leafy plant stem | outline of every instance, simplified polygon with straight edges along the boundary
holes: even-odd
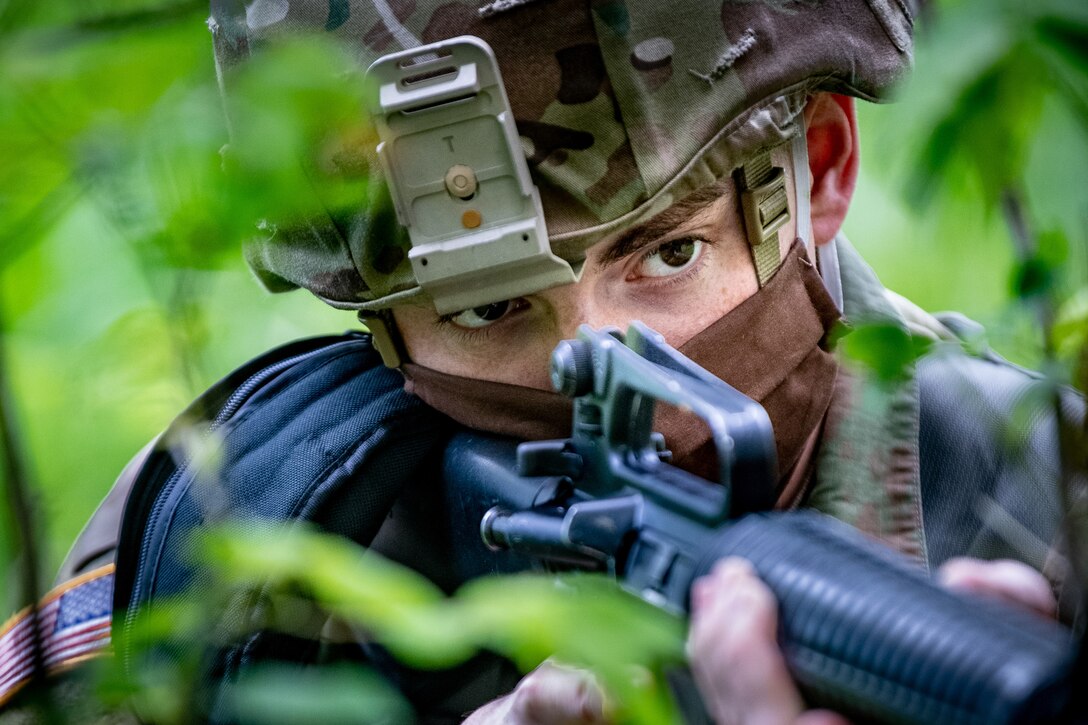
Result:
[[[1058,428],[1060,476],[1059,480],[1060,492],[1065,511],[1064,530],[1071,576],[1075,582],[1088,582],[1088,562],[1085,562],[1088,543],[1085,539],[1085,531],[1088,526],[1088,446],[1088,415],[1079,421],[1075,420],[1073,411],[1063,404],[1062,387],[1055,382],[1051,385],[1050,402]],[[1036,257],[1039,247],[1020,194],[1009,186],[1001,194],[1001,205],[1005,218],[1022,264]],[[1056,314],[1052,288],[1048,287],[1029,301],[1034,307],[1043,337],[1044,369],[1049,372],[1059,369],[1052,333]],[[1082,358],[1088,356],[1088,348],[1082,351]]]
[[[46,669],[38,603],[41,592],[39,588],[40,581],[39,552],[33,528],[35,521],[29,494],[30,488],[25,460],[18,436],[14,405],[10,393],[11,387],[6,365],[4,335],[0,332],[0,449],[3,459],[3,476],[11,523],[20,554],[17,558],[20,574],[22,600],[29,603],[31,653],[33,666],[29,686],[35,690],[38,709],[45,723],[59,723],[64,721],[52,698],[49,687],[36,688],[45,678]],[[0,311],[0,330],[4,330],[2,309]]]

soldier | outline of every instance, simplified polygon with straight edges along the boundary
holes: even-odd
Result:
[[[547,354],[581,324],[622,326],[636,318],[662,333],[669,343],[764,405],[775,428],[779,468],[775,507],[811,506],[841,518],[934,568],[956,555],[1029,558],[979,518],[970,499],[992,496],[1043,543],[1053,537],[1058,514],[1055,500],[1028,499],[1027,487],[1053,491],[1054,470],[992,467],[955,493],[946,490],[963,450],[944,436],[976,427],[955,410],[1007,384],[974,387],[995,376],[1016,376],[1009,392],[1027,381],[993,359],[923,364],[917,374],[890,391],[841,366],[827,349],[827,334],[843,315],[849,322],[893,321],[920,335],[954,340],[951,328],[884,289],[839,232],[858,176],[858,144],[852,97],[882,99],[910,60],[912,15],[905,3],[859,2],[650,3],[499,0],[484,4],[356,5],[334,17],[324,3],[251,3],[245,23],[221,17],[215,36],[220,60],[227,63],[286,28],[324,24],[359,49],[366,62],[399,49],[462,35],[480,37],[495,50],[555,254],[581,269],[577,283],[551,286],[530,282],[451,311],[439,284],[418,278],[402,227],[373,222],[392,211],[378,199],[355,218],[322,234],[325,254],[316,265],[310,240],[273,238],[250,247],[249,260],[271,289],[302,285],[335,306],[359,310],[413,393],[465,426],[532,437],[560,437],[569,425],[569,408],[548,392]],[[780,722],[800,713],[800,702],[773,647],[773,604],[742,564],[732,563],[697,591],[692,646],[695,668],[714,713],[732,720]],[[536,674],[480,718],[579,719],[581,679],[547,671]],[[1041,578],[1010,565],[992,566],[959,560],[947,572],[947,578],[1052,610],[1052,598]],[[680,466],[705,473],[707,441],[664,420],[666,438]],[[730,606],[749,612],[750,629],[721,613]],[[745,668],[729,668],[729,656],[747,658]],[[739,639],[732,652],[720,644]]]
[[[765,405],[775,428],[779,467],[775,507],[811,506],[841,518],[934,568],[956,555],[1028,558],[976,514],[977,496],[1000,500],[1039,542],[1050,542],[1059,515],[1055,500],[1029,497],[1028,489],[1053,491],[1054,472],[994,466],[952,494],[962,449],[948,438],[977,427],[958,411],[1025,385],[1026,379],[992,359],[927,364],[891,391],[840,365],[827,349],[827,334],[843,315],[850,322],[892,321],[926,337],[955,339],[952,329],[884,289],[840,234],[858,173],[858,142],[852,97],[880,100],[910,61],[912,16],[904,3],[855,2],[791,3],[568,3],[502,0],[484,4],[353,5],[335,30],[367,58],[463,34],[480,38],[494,47],[555,254],[581,269],[578,282],[549,287],[533,282],[451,309],[439,284],[421,277],[402,227],[373,222],[391,210],[379,201],[323,238],[326,252],[316,274],[312,243],[273,238],[250,247],[249,260],[271,289],[302,285],[335,306],[359,310],[414,394],[463,425],[495,432],[542,438],[566,435],[570,408],[548,392],[547,354],[582,322],[597,327],[642,320],[691,358]],[[801,702],[774,647],[774,602],[742,563],[733,562],[698,589],[691,642],[695,671],[714,715],[735,722],[784,722],[801,713]],[[599,702],[580,677],[547,667],[477,715],[478,720],[579,721]],[[251,4],[244,46],[236,23],[221,21],[215,36],[221,61],[291,26],[331,22],[323,3]],[[1012,566],[956,560],[945,578],[1053,611],[1052,595],[1040,576]],[[706,441],[682,425],[662,423],[676,462],[692,471],[707,471]],[[996,376],[1018,377],[1004,393],[974,387]]]
[[[1052,613],[1055,601],[1045,580],[1027,567],[953,558],[1018,559],[1041,571],[1059,520],[1053,430],[1043,423],[1027,434],[1028,456],[1008,459],[975,414],[981,406],[1002,419],[1031,378],[993,357],[944,356],[927,360],[890,385],[840,363],[829,347],[829,333],[837,323],[883,322],[935,340],[953,341],[967,323],[957,316],[938,320],[886,290],[840,233],[859,170],[853,98],[881,100],[911,60],[912,13],[906,3],[869,0],[638,3],[630,0],[497,0],[486,2],[289,1],[212,2],[216,57],[229,87],[230,69],[285,33],[331,32],[356,49],[363,66],[397,51],[466,35],[493,48],[547,230],[536,258],[547,272],[522,275],[484,264],[454,281],[432,274],[403,222],[419,222],[396,178],[405,160],[391,155],[386,179],[351,218],[314,220],[304,228],[282,228],[248,247],[247,260],[269,290],[305,288],[335,307],[359,311],[387,365],[402,371],[409,392],[464,426],[524,438],[562,437],[569,427],[569,403],[550,392],[546,366],[551,349],[584,322],[596,327],[642,320],[702,366],[764,405],[774,426],[779,469],[777,489],[750,494],[782,510],[802,506],[829,512],[932,569],[954,560],[947,579]],[[696,677],[712,714],[724,722],[784,722],[797,718],[836,720],[833,714],[806,714],[774,643],[774,601],[743,562],[732,561],[696,587],[690,652]],[[570,722],[604,720],[600,697],[582,676],[549,665],[473,715],[473,722]],[[712,463],[706,440],[682,422],[663,419],[661,425],[679,466],[704,475]],[[485,181],[453,174],[446,186],[465,232],[489,225],[484,196],[458,184]],[[443,702],[447,715],[478,706],[500,690]],[[372,149],[361,150],[376,176],[380,167]],[[379,548],[396,549],[397,541],[379,536]]]

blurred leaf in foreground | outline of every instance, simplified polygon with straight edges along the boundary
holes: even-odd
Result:
[[[342,725],[389,724],[411,722],[413,718],[410,707],[388,681],[372,671],[344,666],[301,669],[297,667],[266,665],[243,675],[231,690],[231,708],[236,721],[242,725]]]
[[[684,626],[679,620],[623,592],[614,581],[593,575],[572,575],[556,578],[528,574],[473,581],[449,599],[419,574],[364,551],[340,538],[282,526],[247,535],[223,529],[204,538],[201,555],[216,568],[222,578],[233,585],[299,587],[335,615],[362,626],[406,664],[419,667],[444,667],[463,661],[482,648],[510,657],[526,672],[552,655],[565,663],[592,669],[617,701],[619,718],[632,722],[656,723],[674,720],[675,711],[663,683],[663,668],[684,661]]]
[[[880,383],[894,383],[908,377],[914,363],[931,349],[933,341],[923,337],[913,336],[900,326],[892,323],[864,323],[852,328],[840,328],[835,344],[846,359],[868,370]]]
[[[1067,359],[1071,358],[1088,345],[1088,287],[1084,287],[1071,297],[1059,308],[1053,331],[1053,335],[1056,349],[1059,355]]]

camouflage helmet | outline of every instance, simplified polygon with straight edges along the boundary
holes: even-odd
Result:
[[[913,16],[906,0],[587,0],[250,0],[212,0],[212,27],[218,65],[223,71],[277,36],[309,32],[331,32],[354,49],[363,67],[392,52],[463,35],[479,37],[494,48],[533,180],[540,192],[552,251],[575,265],[596,240],[647,218],[693,191],[729,176],[748,159],[801,134],[798,122],[809,94],[823,90],[879,101],[911,61]],[[409,237],[396,221],[389,195],[377,184],[351,220],[312,220],[305,228],[281,229],[248,245],[247,260],[265,286],[276,292],[303,287],[334,307],[372,312],[423,297],[408,260]]]

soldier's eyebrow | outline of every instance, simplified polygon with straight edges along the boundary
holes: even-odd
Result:
[[[681,225],[689,221],[691,217],[722,197],[725,192],[724,185],[714,185],[689,195],[648,220],[626,231],[608,246],[600,255],[594,264],[600,267],[608,266],[651,244],[667,234],[671,234]]]

